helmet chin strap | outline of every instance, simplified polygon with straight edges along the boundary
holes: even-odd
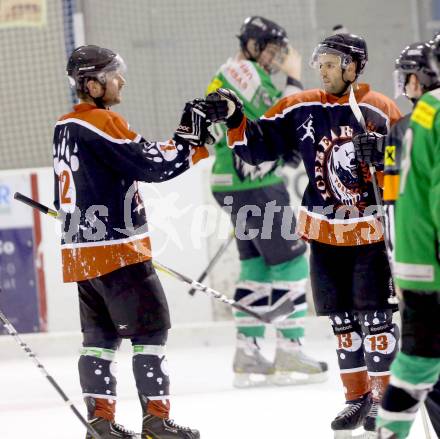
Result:
[[[106,93],[106,82],[103,83],[96,78],[93,79],[97,81],[98,81],[102,87],[103,89],[103,93],[101,97],[99,97],[95,98],[91,96],[86,84],[85,82],[83,87],[85,92],[93,101],[97,108],[103,109],[107,109],[108,108],[104,105],[103,98]]]
[[[92,98],[94,102],[97,107],[98,108],[103,109],[107,109],[103,102],[103,98],[101,97],[97,98]]]
[[[334,94],[338,97],[342,97],[347,92],[349,88],[357,79],[359,75],[357,73],[353,81],[348,81],[344,79],[344,77],[345,69],[342,69],[341,76],[341,78],[345,85],[341,92]]]
[[[101,97],[95,98],[92,97],[93,100],[97,108],[103,109],[107,109],[108,108],[104,105],[103,98],[105,96],[106,92],[106,84],[104,81],[104,84],[100,83],[103,88],[103,93]]]

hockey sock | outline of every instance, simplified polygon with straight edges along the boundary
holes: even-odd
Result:
[[[144,415],[148,413],[157,416],[168,419],[170,406],[169,399],[169,386],[170,382],[167,367],[167,362],[165,354],[165,345],[133,345],[133,371],[140,400]]]
[[[96,398],[89,396],[85,396],[84,399],[87,408],[88,418],[90,420],[98,417],[106,419],[110,421],[114,421],[115,417],[116,401],[110,399]]]
[[[380,401],[385,390],[389,383],[390,371],[390,367],[398,348],[399,333],[399,329],[396,325],[392,323],[392,310],[386,310],[384,311],[378,311],[358,312],[359,320],[361,325],[363,336],[363,344],[365,360],[370,378],[371,384],[372,396],[374,400]]]
[[[113,421],[114,417],[116,398],[116,388],[115,365],[113,361],[115,354],[114,350],[97,347],[83,347],[81,353],[78,364],[79,373],[83,396],[87,406],[88,414],[89,419],[100,417]]]
[[[253,308],[257,311],[264,311],[269,306],[269,296],[271,288],[268,269],[262,257],[241,260],[241,268],[240,277],[236,287],[234,298],[239,303]],[[243,312],[235,311],[234,316],[238,333],[246,337],[252,337],[259,338],[264,337],[265,331],[265,325],[257,319]]]
[[[281,301],[289,300],[294,302],[295,307],[294,312],[290,314],[287,318],[275,324],[275,326],[279,332],[284,338],[298,341],[304,338],[304,318],[307,314],[306,291],[306,284],[307,280],[304,279],[299,281],[283,282],[273,282],[272,286],[271,305],[273,307],[279,306]]]
[[[364,357],[362,346],[362,335],[359,323],[355,315],[347,312],[343,312],[330,315],[330,319],[334,333],[337,338],[338,346],[336,350],[337,354],[341,377],[344,388],[345,397],[348,402],[359,398],[370,391],[370,384]]]
[[[269,266],[272,283],[271,304],[272,308],[279,306],[280,302],[287,300],[294,302],[295,306],[294,312],[281,322],[274,325],[280,335],[286,339],[298,342],[304,337],[304,318],[307,314],[306,287],[308,272],[308,264],[304,255],[300,255],[294,259],[277,265]]]
[[[400,352],[393,363],[391,369],[392,374],[390,384],[386,390],[383,398],[377,421],[377,426],[382,429],[384,433],[389,431],[395,433],[398,439],[406,438],[414,421],[418,409],[435,383],[438,381],[440,372],[440,359],[423,357],[413,356]]]

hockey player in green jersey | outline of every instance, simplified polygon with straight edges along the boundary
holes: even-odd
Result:
[[[244,162],[227,147],[224,128],[217,125],[216,157],[212,172],[212,192],[217,202],[231,214],[241,263],[240,277],[236,285],[234,299],[255,307],[277,307],[286,300],[292,301],[295,306],[292,314],[277,326],[277,344],[274,362],[269,361],[261,354],[258,341],[265,336],[265,326],[245,313],[235,312],[237,330],[237,345],[233,363],[236,388],[271,382],[281,385],[323,381],[326,377],[327,364],[307,357],[302,350],[302,340],[304,336],[303,317],[307,314],[306,283],[308,275],[308,264],[305,256],[306,246],[303,241],[291,238],[285,239],[282,229],[283,215],[291,220],[286,234],[292,235],[295,227],[295,217],[289,206],[289,196],[281,175],[282,161],[272,161],[253,166]],[[262,17],[256,16],[245,19],[238,36],[240,47],[238,54],[223,64],[207,89],[207,95],[221,87],[234,90],[243,102],[245,114],[251,119],[258,118],[281,97],[301,91],[301,57],[288,43],[286,31],[275,23]],[[288,79],[283,93],[272,83],[271,75],[280,69]],[[263,225],[266,216],[274,214],[269,237],[264,236]],[[250,229],[256,229],[259,233],[255,238],[249,239]],[[261,215],[253,215],[248,207],[257,207]],[[279,212],[274,206],[282,207]]]
[[[389,386],[383,398],[377,422],[379,438],[397,439],[406,438],[419,408],[440,376],[440,330],[438,322],[438,314],[440,310],[440,269],[439,248],[440,226],[440,88],[432,89],[440,84],[440,39],[436,38],[432,43],[411,48],[413,56],[416,49],[428,62],[419,69],[407,69],[409,73],[414,73],[423,90],[431,90],[420,98],[409,120],[409,128],[406,132],[401,155],[397,151],[396,145],[388,145],[385,154],[386,175],[385,180],[385,201],[391,203],[396,200],[395,224],[394,275],[403,302],[402,325],[402,348],[392,365],[392,375]],[[409,77],[405,85],[406,90],[412,90]],[[413,98],[417,98],[416,88],[413,88]],[[420,69],[420,77],[416,72]],[[400,171],[400,176],[395,171]]]

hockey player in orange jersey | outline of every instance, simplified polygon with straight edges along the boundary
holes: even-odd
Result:
[[[80,101],[70,113],[60,118],[55,128],[53,146],[55,189],[55,205],[65,221],[61,240],[64,282],[78,282],[81,328],[83,335],[83,346],[78,366],[81,385],[90,423],[103,439],[139,437],[115,422],[116,380],[113,360],[122,338],[129,338],[133,346],[133,372],[143,413],[141,437],[163,439],[198,439],[199,431],[175,424],[169,417],[169,378],[166,365],[165,347],[170,321],[167,302],[163,289],[152,265],[149,235],[142,200],[139,195],[137,181],[160,182],[174,178],[208,155],[203,145],[208,136],[206,120],[199,102],[195,100],[186,104],[181,121],[172,138],[165,142],[151,142],[129,129],[127,121],[109,108],[121,102],[121,91],[125,83],[124,75],[125,65],[121,57],[109,49],[89,45],[77,48],[70,57],[67,67],[67,73]]]
[[[228,128],[228,145],[245,161],[254,165],[266,161],[289,156],[289,151],[300,152],[309,178],[298,217],[298,233],[311,244],[311,280],[315,306],[318,314],[329,316],[337,342],[337,355],[347,406],[336,416],[331,425],[336,437],[350,438],[353,430],[362,425],[368,434],[374,434],[378,405],[389,378],[389,367],[396,351],[399,337],[398,330],[392,322],[392,309],[388,302],[391,275],[385,250],[372,182],[367,163],[357,163],[354,144],[363,145],[374,143],[388,133],[390,126],[402,116],[395,104],[388,98],[370,89],[369,85],[356,82],[368,62],[367,44],[363,38],[346,32],[325,38],[316,48],[312,56],[311,65],[319,70],[324,89],[308,90],[283,99],[269,110],[259,120],[251,121],[243,115],[241,102],[231,91],[221,89],[206,98],[209,104],[208,117],[213,121],[226,121]],[[349,104],[350,89],[358,102],[369,132],[365,133],[356,118]],[[378,160],[373,164],[383,167],[383,154],[377,154]]]

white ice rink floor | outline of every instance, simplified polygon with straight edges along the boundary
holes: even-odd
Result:
[[[327,361],[331,370],[327,383],[292,387],[271,387],[237,390],[232,387],[231,359],[233,354],[233,337],[217,337],[203,347],[200,342],[191,347],[191,338],[187,340],[183,348],[171,342],[168,355],[173,397],[172,402],[172,416],[177,422],[200,429],[202,439],[329,439],[333,437],[329,424],[338,411],[343,408],[343,397],[338,375],[336,358],[333,348],[333,340],[330,336],[318,337],[315,333],[307,342],[306,351],[317,359]],[[3,336],[0,341],[0,439],[83,439],[85,435],[83,427],[29,358],[24,354],[20,355],[21,349],[10,336]],[[72,355],[52,356],[47,353],[53,340],[48,336],[33,336],[25,339],[32,349],[32,342],[38,346],[45,345],[39,359],[77,406],[84,413],[77,373],[77,356],[74,352],[76,348],[70,340]],[[141,411],[131,373],[131,358],[127,347],[118,355],[118,392],[117,421],[136,431],[140,430]],[[409,438],[424,439],[423,427],[419,417]],[[12,358],[4,354],[16,349],[19,355]],[[232,328],[225,326],[225,331],[232,334]],[[270,347],[266,346],[266,351],[270,354]]]

